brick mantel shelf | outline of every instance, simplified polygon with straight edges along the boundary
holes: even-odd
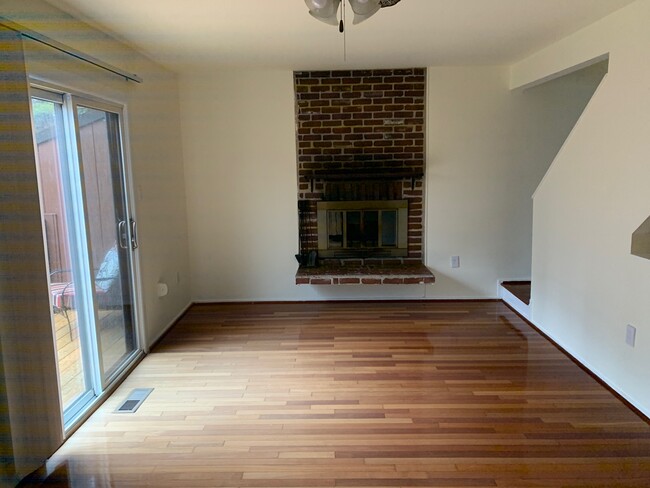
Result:
[[[420,263],[400,263],[396,264],[374,264],[352,265],[348,264],[340,265],[326,265],[313,268],[300,267],[296,274],[296,284],[303,285],[358,285],[362,284],[369,285],[392,284],[404,285],[409,284],[431,284],[435,282],[435,278],[429,269]]]

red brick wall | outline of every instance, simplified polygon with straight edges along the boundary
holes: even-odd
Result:
[[[409,69],[294,72],[298,157],[298,194],[301,217],[301,250],[305,252],[317,249],[316,202],[320,200],[356,200],[409,199],[409,221],[408,258],[415,260],[422,260],[423,204],[423,177],[425,166],[425,138],[424,134],[426,89],[426,68],[413,68]]]

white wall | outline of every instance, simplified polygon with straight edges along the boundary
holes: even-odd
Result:
[[[191,302],[191,277],[189,261],[186,202],[177,77],[171,73],[163,71],[152,63],[141,63],[138,72],[145,80],[141,85],[131,84],[127,101],[131,137],[130,141],[135,203],[137,214],[140,249],[139,254],[146,340],[148,345],[155,341]],[[168,284],[169,294],[159,299],[155,288],[159,281]]]
[[[590,40],[599,45],[605,45],[610,54],[610,70],[537,191],[534,200],[532,317],[535,323],[648,415],[650,411],[650,391],[648,379],[650,368],[650,261],[630,255],[631,234],[650,215],[650,136],[650,63],[647,48],[650,44],[650,1],[642,0],[617,12],[604,20],[554,45],[523,63],[521,69],[536,72],[535,58],[543,58],[546,67],[549,59],[554,59],[553,66],[558,67],[580,59],[580,51],[586,59],[594,53],[588,49],[581,50]],[[624,343],[626,323],[637,326],[637,347],[631,348]]]
[[[136,84],[31,41],[25,41],[27,68],[30,76],[73,90],[107,99],[125,105],[134,192],[134,204],[138,225],[140,247],[137,254],[141,278],[145,336],[143,341],[149,346],[190,302],[190,280],[185,201],[184,173],[181,143],[177,76],[159,66],[144,56],[106,35],[39,0],[24,2],[17,0],[4,0],[2,15],[15,22],[42,33],[70,46],[142,77],[145,82]],[[169,295],[158,299],[155,286],[160,279],[169,285]],[[46,23],[38,20],[47,19]]]
[[[523,92],[510,91],[508,85],[508,70],[501,67],[429,68],[426,234],[426,263],[434,272],[438,282],[428,290],[428,297],[497,297],[496,281],[510,279],[529,279],[531,266],[532,193],[602,77],[603,65],[571,75]],[[462,267],[452,270],[449,264],[451,255],[460,255]]]
[[[572,79],[523,93],[509,91],[507,67],[429,68],[426,233],[426,263],[437,277],[436,285],[380,286],[298,286],[294,284],[298,235],[294,106],[292,73],[288,71],[209,71],[183,74],[180,81],[184,156],[186,171],[193,297],[197,301],[244,300],[307,300],[311,299],[497,297],[497,280],[530,277],[532,193],[593,90],[595,75],[582,80]],[[448,267],[451,254],[461,255],[461,268],[453,271]]]
[[[55,350],[51,324],[41,220],[33,142],[30,127],[30,104],[22,41],[16,33],[0,26],[0,118],[2,126],[0,135],[0,277],[0,395],[0,486],[12,486],[23,476],[38,467],[62,442],[63,431],[60,413],[55,362]]]
[[[181,116],[183,131],[184,158],[186,162],[187,198],[193,296],[194,300],[211,300],[281,298],[287,289],[291,297],[292,272],[297,244],[296,178],[292,83],[291,72],[268,72],[230,73],[225,72],[203,73],[181,79]]]

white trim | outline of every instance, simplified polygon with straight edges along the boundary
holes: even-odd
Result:
[[[261,299],[249,298],[225,299],[197,299],[193,300],[193,304],[216,304],[239,303],[287,303],[334,302],[351,302],[360,301],[364,302],[379,301],[403,302],[408,301],[418,302],[437,301],[497,301],[501,298],[497,296],[490,297],[486,296],[477,297],[475,296],[439,296],[435,297],[417,296],[411,296],[397,297],[393,296],[385,297],[378,296],[371,297],[355,296],[353,297],[320,297],[304,298],[289,300],[266,298]],[[366,286],[406,286],[404,285],[295,285],[298,286],[315,286],[324,288],[328,286],[343,287]],[[405,285],[408,286],[422,286],[422,284],[417,285]]]
[[[69,84],[50,80],[40,75],[29,74],[29,82],[31,86],[44,91],[48,91],[64,95],[69,94],[75,97],[82,98],[89,101],[94,102],[112,105],[125,111],[127,107],[127,97],[125,93],[123,99],[103,95],[99,92],[92,90],[80,90]]]
[[[532,88],[553,80],[564,76],[606,60],[609,60],[610,55],[609,51],[592,58],[565,68],[553,73],[543,76],[542,77],[517,86],[510,86],[510,91],[524,91],[530,88]]]
[[[129,114],[128,107],[125,103],[122,107],[122,115],[120,120],[122,155],[122,164],[126,176],[125,189],[125,195],[127,202],[128,211],[130,218],[137,222],[137,201],[134,184],[133,167],[131,154],[130,133]],[[134,312],[136,323],[136,334],[137,348],[141,349],[145,354],[148,353],[148,346],[146,340],[144,301],[142,281],[140,245],[135,249],[131,249],[132,282],[134,298],[136,306]],[[130,225],[128,225],[130,231]]]

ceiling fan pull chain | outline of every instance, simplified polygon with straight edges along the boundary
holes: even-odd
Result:
[[[347,40],[345,28],[344,24],[346,19],[346,15],[345,6],[346,0],[343,0],[342,7],[341,20],[339,30],[343,35],[343,58],[344,62],[347,62]]]

